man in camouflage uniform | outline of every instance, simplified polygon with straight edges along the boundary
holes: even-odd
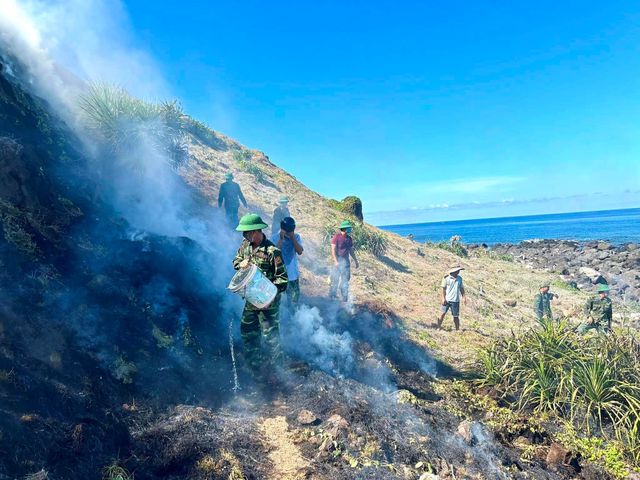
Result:
[[[220,185],[218,200],[218,208],[221,208],[224,202],[225,213],[228,225],[232,228],[238,223],[238,209],[241,201],[245,208],[247,208],[247,202],[238,184],[233,181],[233,176],[230,172],[225,175],[225,182]]]
[[[550,287],[548,282],[547,282],[541,285],[539,293],[535,297],[533,306],[538,322],[544,323],[544,321],[553,319],[551,308],[551,300],[559,296],[548,291]]]
[[[588,321],[582,324],[578,328],[578,333],[583,334],[594,328],[598,333],[606,333],[611,329],[612,313],[612,302],[608,295],[610,286],[601,284],[597,288],[598,295],[590,298],[585,305],[585,311]]]
[[[268,227],[258,214],[247,214],[242,217],[236,230],[242,232],[244,239],[233,261],[233,267],[237,270],[248,267],[251,263],[255,264],[266,277],[277,287],[278,291],[274,300],[267,308],[262,310],[246,301],[241,320],[241,336],[243,341],[244,355],[249,368],[255,371],[281,360],[282,355],[279,334],[279,310],[281,293],[285,291],[287,287],[288,279],[280,250],[261,232]],[[269,351],[270,358],[262,359],[261,334]]]

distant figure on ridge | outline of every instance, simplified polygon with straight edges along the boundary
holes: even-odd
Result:
[[[272,235],[276,235],[280,230],[281,221],[286,217],[290,217],[290,213],[288,208],[289,198],[286,196],[281,196],[279,200],[279,206],[275,208],[273,213],[272,226]]]
[[[360,267],[353,248],[353,240],[350,234],[352,230],[352,225],[348,220],[344,220],[339,227],[340,232],[335,234],[331,240],[331,254],[333,262],[333,267],[331,275],[330,297],[335,299],[339,288],[343,301],[348,301],[348,295],[350,276],[350,256],[354,260],[356,268]]]
[[[599,284],[597,291],[597,296],[590,297],[585,306],[585,313],[587,317],[587,322],[581,324],[577,330],[580,334],[584,334],[589,330],[594,329],[599,333],[606,333],[611,329],[612,313],[612,302],[608,295],[609,293],[609,286],[604,284]]]
[[[247,207],[247,203],[239,185],[233,181],[233,176],[230,172],[225,175],[225,182],[220,185],[218,200],[218,208],[222,207],[223,201],[227,222],[231,228],[235,227],[238,223],[238,211],[240,200],[246,209]]]
[[[535,296],[533,307],[538,322],[542,323],[546,320],[553,320],[553,317],[551,307],[551,301],[554,297],[558,299],[558,295],[550,292],[549,291],[550,286],[548,282],[544,282],[540,287],[539,293]]]
[[[298,256],[303,254],[303,248],[301,238],[299,234],[295,233],[296,226],[295,221],[292,217],[285,217],[280,223],[280,230],[278,234],[272,236],[272,242],[281,250],[288,278],[288,284],[286,292],[287,298],[287,303],[290,308],[297,306],[300,296],[299,277]]]
[[[236,230],[242,232],[244,239],[233,261],[233,266],[236,270],[247,268],[251,263],[255,264],[266,277],[277,287],[278,293],[270,305],[265,309],[260,309],[245,301],[240,327],[245,360],[249,368],[256,372],[265,369],[280,360],[282,356],[279,334],[279,310],[281,293],[287,290],[288,279],[280,250],[263,234],[262,230],[268,228],[259,215],[255,214],[246,214],[241,219]],[[269,358],[263,358],[261,345],[262,336],[269,351]]]
[[[444,276],[441,285],[441,311],[437,321],[437,327],[440,328],[447,312],[451,310],[453,318],[455,329],[459,331],[460,323],[459,319],[460,315],[460,300],[463,299],[466,306],[466,298],[462,278],[459,274],[464,268],[457,265],[449,269],[448,274]]]

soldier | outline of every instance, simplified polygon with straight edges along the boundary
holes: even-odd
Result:
[[[279,200],[279,206],[275,208],[273,213],[272,228],[272,235],[277,234],[280,230],[280,225],[282,220],[287,217],[290,217],[290,213],[288,208],[289,198],[286,196],[281,196]]]
[[[236,229],[243,233],[244,240],[239,249],[233,261],[233,267],[237,270],[248,267],[250,263],[255,264],[266,277],[277,287],[278,291],[274,300],[266,309],[261,310],[246,301],[241,320],[241,335],[243,342],[244,353],[248,366],[255,371],[279,361],[282,355],[279,336],[279,309],[281,293],[285,291],[287,287],[288,279],[280,251],[272,242],[267,239],[262,230],[268,227],[258,214],[247,214],[242,217]],[[260,340],[261,332],[269,350],[270,358],[263,362]]]
[[[451,310],[454,322],[455,329],[459,331],[460,300],[463,299],[466,305],[465,289],[463,285],[462,278],[458,273],[465,268],[456,265],[449,270],[448,275],[445,275],[441,283],[441,311],[440,315],[437,319],[437,327],[441,328],[446,313]]]
[[[612,300],[608,297],[609,289],[609,285],[600,284],[597,289],[598,295],[590,298],[585,305],[585,311],[588,321],[581,324],[578,328],[578,333],[583,334],[594,328],[599,333],[606,333],[611,329],[612,313]]]
[[[353,250],[353,240],[350,234],[352,230],[352,225],[348,220],[344,220],[339,227],[340,232],[335,234],[331,240],[331,251],[332,259],[334,264],[331,276],[330,298],[336,298],[338,288],[340,289],[341,295],[344,301],[348,301],[348,293],[350,277],[350,257],[353,258],[356,269],[360,266]]]
[[[542,323],[546,320],[552,320],[553,318],[550,301],[554,298],[558,298],[558,295],[549,292],[550,285],[547,281],[540,286],[540,290],[534,300],[534,311],[538,322]]]
[[[247,203],[238,184],[233,181],[233,176],[230,172],[225,175],[225,182],[220,185],[218,200],[218,208],[221,208],[224,201],[224,203],[226,218],[229,225],[232,229],[238,222],[238,211],[240,200],[246,209],[247,207]]]
[[[272,242],[281,250],[288,278],[287,295],[287,302],[289,307],[297,305],[300,297],[299,277],[298,256],[303,254],[304,249],[302,243],[300,235],[295,232],[296,227],[295,220],[291,217],[285,217],[280,224],[280,232],[272,237]]]

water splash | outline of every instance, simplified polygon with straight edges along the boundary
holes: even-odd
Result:
[[[236,362],[233,335],[233,319],[231,319],[229,323],[229,337],[230,353],[232,362],[233,378],[234,385],[232,389],[235,394],[240,388],[238,377]]]

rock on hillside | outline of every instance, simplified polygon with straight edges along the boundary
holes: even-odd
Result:
[[[597,284],[606,283],[610,285],[614,296],[626,301],[636,302],[640,301],[640,244],[630,243],[615,245],[605,241],[582,242],[559,240],[539,240],[537,241],[526,241],[516,245],[501,244],[491,247],[493,252],[512,255],[515,260],[534,268],[560,274],[565,281],[575,284],[579,288],[590,292],[594,292]]]

